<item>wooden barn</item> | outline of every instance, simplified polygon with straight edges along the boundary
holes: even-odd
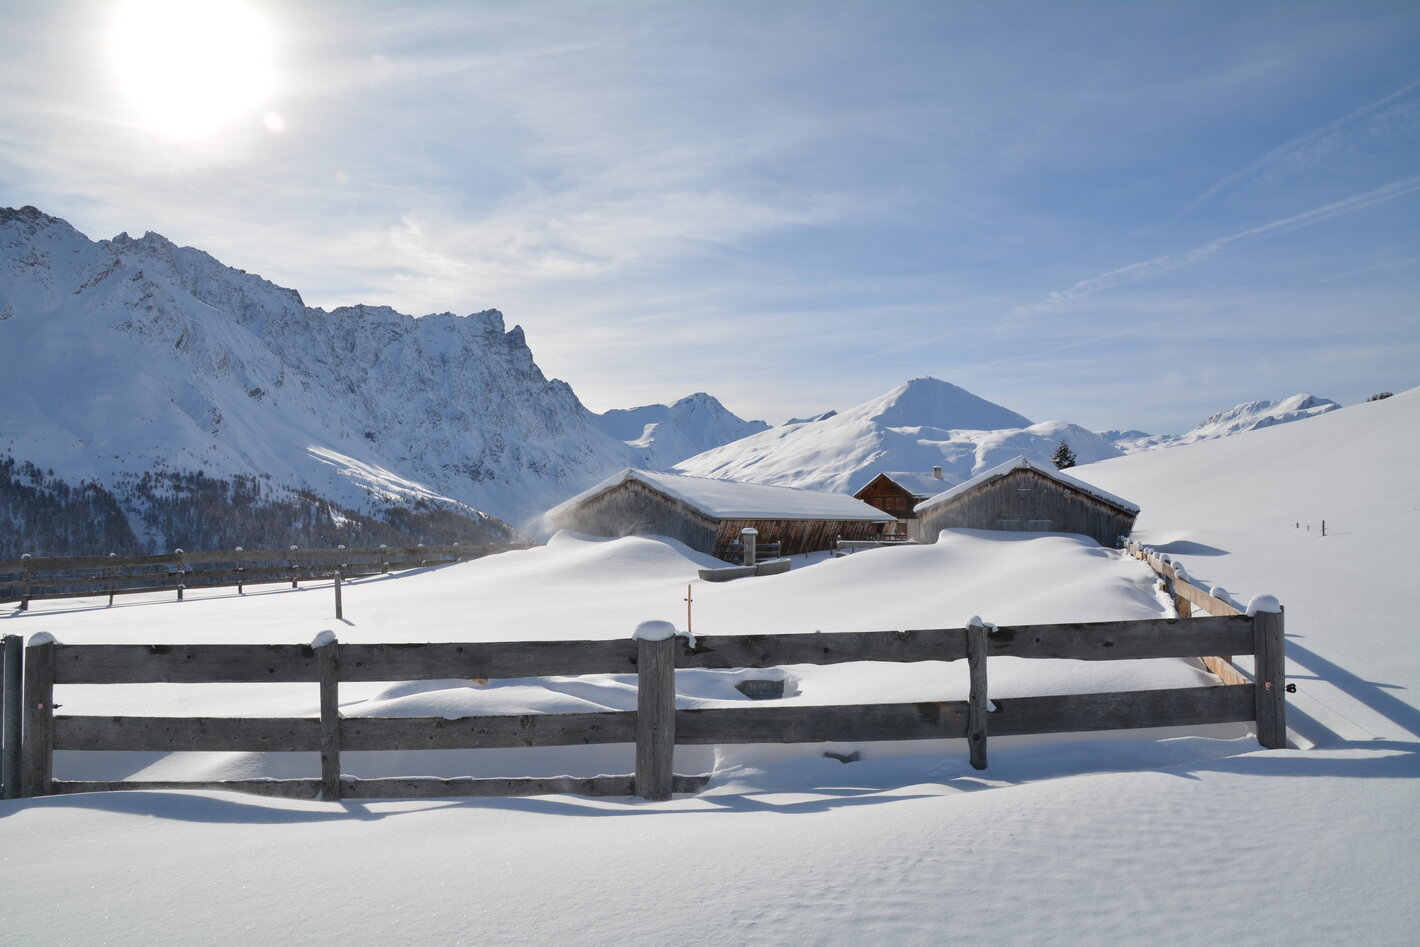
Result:
[[[701,552],[721,555],[746,527],[757,529],[759,545],[779,543],[781,556],[831,548],[837,539],[872,539],[895,524],[895,518],[848,495],[733,481],[699,478],[629,468],[549,511],[546,517],[552,526],[598,536],[659,535],[676,539]]]
[[[930,474],[911,472],[880,472],[852,495],[856,498],[893,516],[897,519],[897,533],[918,540],[916,505],[952,486],[956,479],[944,480],[940,465]]]
[[[1074,533],[1091,537],[1104,547],[1116,547],[1119,537],[1130,535],[1139,507],[1065,474],[1053,467],[1019,456],[916,505],[923,542],[934,542],[942,529],[953,528]]]

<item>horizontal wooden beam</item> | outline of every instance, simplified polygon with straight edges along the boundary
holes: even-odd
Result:
[[[427,717],[379,717],[343,718],[340,722],[340,746],[342,751],[468,749],[631,743],[635,741],[635,714],[630,712],[591,712],[470,716],[455,718]]]
[[[1087,660],[1113,660],[1178,657],[1195,657],[1200,654],[1251,654],[1253,647],[1251,620],[1245,617],[1202,617],[1194,619],[1163,619],[1021,626],[1002,626],[988,635],[988,654],[992,656]]]
[[[967,701],[943,701],[889,704],[797,706],[680,710],[676,714],[676,741],[678,745],[761,743],[837,742],[965,738],[968,706]]]
[[[999,736],[1201,725],[1251,721],[1255,715],[1252,685],[1219,686],[1011,698],[992,698],[996,710],[989,715],[989,731],[992,737]]]
[[[341,681],[403,681],[437,679],[492,679],[611,673],[633,673],[636,669],[636,641],[625,639],[578,641],[467,642],[463,643],[340,644]]]
[[[148,717],[103,716],[54,716],[54,747],[61,750],[188,751],[244,751],[295,752],[318,751],[320,744],[320,720],[312,718]]]
[[[694,646],[685,638],[677,639],[676,668],[756,668],[795,664],[825,665],[861,661],[910,662],[931,660],[952,661],[966,658],[965,631],[960,628],[898,631],[725,636],[696,636]]]
[[[428,798],[565,794],[589,796],[632,796],[632,775],[588,777],[460,778],[397,778],[347,779],[342,782],[342,797],[347,798],[378,799],[383,798]],[[313,779],[258,779],[215,781],[139,780],[100,781],[55,780],[52,791],[57,794],[122,791],[226,791],[296,799],[317,799],[321,792],[321,780]],[[673,776],[673,791],[677,793],[698,793],[710,779],[709,774]]]
[[[53,780],[51,792],[55,794],[126,791],[215,791],[238,792],[272,797],[314,800],[320,796],[321,779],[259,779],[208,781],[142,780],[95,781],[91,780]]]
[[[64,684],[161,683],[194,683],[315,682],[319,678],[313,651],[308,645],[201,644],[197,645],[60,644],[56,646],[56,682]]]

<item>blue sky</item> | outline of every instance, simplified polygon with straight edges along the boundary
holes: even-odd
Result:
[[[113,56],[117,2],[0,3],[0,206],[37,205],[95,238],[153,230],[302,293],[309,305],[387,304],[406,312],[499,310],[526,330],[537,361],[597,411],[711,391],[741,416],[778,420],[852,405],[919,374],[944,378],[1035,419],[1175,432],[1232,403],[1308,390],[1346,403],[1420,382],[1420,3],[711,2],[687,3],[244,3],[269,49],[269,77],[202,111],[207,127],[159,126]],[[199,88],[184,63],[163,64],[163,46],[144,55],[171,88]]]

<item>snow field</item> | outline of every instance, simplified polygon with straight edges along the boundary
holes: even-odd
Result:
[[[1124,734],[1115,743],[1074,736],[1018,748],[993,740],[989,770],[921,744],[852,764],[745,747],[739,760],[717,759],[717,781],[703,794],[655,804],[567,797],[337,804],[265,800],[222,793],[117,793],[0,803],[0,878],[10,895],[5,935],[18,943],[248,943],[288,939],[319,943],[832,944],[1141,943],[1412,944],[1420,927],[1420,847],[1414,814],[1420,806],[1420,655],[1412,641],[1420,488],[1420,391],[1288,425],[1083,467],[1071,473],[1142,506],[1136,537],[1184,564],[1200,586],[1226,585],[1240,602],[1271,593],[1286,607],[1290,721],[1313,750],[1260,751],[1254,740]],[[306,641],[330,627],[344,640],[427,640],[433,627],[499,637],[622,637],[647,618],[680,621],[695,555],[644,539],[599,543],[561,535],[545,548],[347,588],[348,626],[331,622],[328,588],[105,609],[73,603],[0,618],[5,633],[51,631],[60,640],[184,641],[221,624],[223,640]],[[943,627],[976,615],[995,623],[1152,616],[1165,612],[1144,567],[1066,537],[962,535],[930,548],[875,550],[769,577],[694,589],[696,631]],[[849,696],[865,682],[849,668],[824,668],[793,683],[800,699]],[[1031,662],[1032,682],[992,662],[992,686],[1064,686],[1049,662]],[[391,688],[360,697],[373,707],[440,694]],[[1146,662],[1121,662],[1139,687]],[[1328,536],[1292,525],[1328,519]],[[474,688],[447,682],[455,706]]]

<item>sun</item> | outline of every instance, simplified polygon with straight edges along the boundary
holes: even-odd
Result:
[[[271,96],[273,83],[273,40],[269,25],[259,11],[241,0],[124,0],[117,8],[110,37],[111,54],[119,85],[144,125],[169,137],[185,139],[203,138],[254,115]]]

